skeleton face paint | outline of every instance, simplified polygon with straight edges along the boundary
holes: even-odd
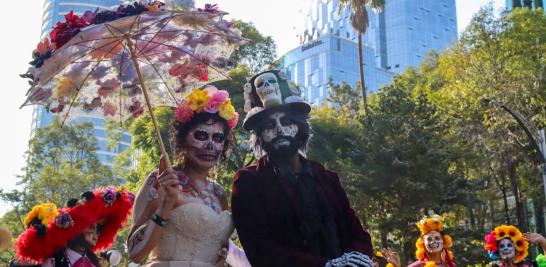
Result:
[[[425,235],[423,235],[423,238],[426,250],[430,253],[434,253],[439,252],[443,250],[443,239],[440,233],[436,231],[431,231],[431,232]]]
[[[293,121],[283,112],[275,112],[268,117],[261,127],[260,138],[262,146],[269,156],[276,158],[292,155],[297,152],[299,147],[298,142],[295,138],[299,130],[298,125]]]
[[[256,77],[254,81],[254,85],[256,88],[256,92],[261,100],[265,108],[274,106],[282,104],[282,98],[279,84],[276,75],[272,73],[268,72],[260,75]]]
[[[281,136],[286,136],[295,137],[298,132],[298,126],[289,118],[288,118],[284,112],[274,112],[267,120],[263,126],[263,130],[261,134],[262,140],[269,143],[275,138]]]
[[[502,260],[510,260],[514,258],[515,256],[515,248],[513,243],[510,239],[506,238],[507,239],[503,239],[499,242],[499,246],[498,251],[499,255]]]
[[[225,140],[227,138],[224,132],[224,127],[222,123],[210,120],[208,122],[196,125],[188,134],[185,141],[186,160],[187,160],[201,168],[210,168],[214,167],[219,159],[224,149]]]

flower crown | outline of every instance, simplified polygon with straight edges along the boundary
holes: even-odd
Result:
[[[235,110],[232,104],[227,91],[218,89],[212,86],[208,86],[204,89],[197,89],[192,91],[190,95],[188,95],[186,99],[181,102],[175,112],[176,120],[182,123],[186,123],[191,120],[196,113],[206,112],[212,114],[218,113],[219,116],[227,122],[229,129],[233,129],[237,124],[239,115]]]
[[[431,231],[435,231],[439,232],[443,231],[443,217],[442,217],[438,215],[433,215],[433,216],[429,218],[425,217],[418,222],[416,224],[421,233],[421,235],[424,235],[430,233]]]
[[[498,242],[505,238],[509,238],[513,243],[516,251],[515,260],[515,264],[521,261],[527,257],[529,244],[523,237],[522,233],[517,227],[510,225],[502,225],[495,228],[495,229],[485,236],[485,244],[484,246],[487,252],[489,257],[493,259],[499,259],[498,250]]]
[[[425,217],[415,224],[419,229],[422,236],[428,234],[433,231],[442,232],[444,227],[443,223],[444,221],[443,217],[438,215],[434,215],[429,218]],[[427,261],[424,267],[435,267],[436,265],[434,261],[428,261],[428,257],[423,239],[420,236],[415,243],[416,247],[416,252],[415,254],[417,259]],[[450,249],[453,244],[452,238],[448,235],[446,233],[443,237],[444,248],[447,254],[447,258],[448,262],[452,262],[454,258],[453,253]]]

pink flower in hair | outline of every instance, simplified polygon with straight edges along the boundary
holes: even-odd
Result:
[[[216,104],[214,105],[220,104],[226,102],[229,97],[229,95],[227,91],[223,90],[218,90],[210,97],[212,98],[208,101],[211,103]]]
[[[204,110],[209,113],[213,114],[218,112],[218,109],[216,104],[211,100],[209,100],[209,102],[205,105]]]
[[[238,121],[239,115],[236,111],[235,114],[232,119],[227,122],[229,128],[232,129],[236,126]]]
[[[185,123],[189,121],[193,116],[194,111],[191,108],[186,100],[183,100],[178,107],[175,112],[176,120],[182,123]]]
[[[485,240],[485,241],[489,243],[496,242],[495,233],[493,230],[490,234],[486,235]]]

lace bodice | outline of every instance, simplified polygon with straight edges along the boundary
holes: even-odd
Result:
[[[227,242],[234,229],[231,215],[228,211],[224,211],[217,213],[209,207],[200,203],[188,203],[174,209],[169,223],[164,231],[158,244],[153,250],[150,256],[150,260],[155,262],[176,261],[180,261],[213,265],[217,259],[223,243]]]

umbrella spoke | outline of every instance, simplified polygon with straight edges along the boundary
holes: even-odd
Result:
[[[177,106],[179,105],[179,101],[176,98],[174,94],[170,88],[168,84],[165,80],[162,75],[157,68],[146,55],[142,54],[143,57],[148,61],[149,65],[151,65],[154,70],[160,78],[167,89],[170,95],[173,99]],[[137,49],[138,51],[138,48]]]
[[[150,40],[154,40],[159,33],[165,28],[172,19],[174,17],[170,16],[172,17],[168,17],[166,22],[161,27],[158,31],[154,33],[154,34]],[[146,48],[150,43],[151,42],[149,42],[145,44],[145,46],[141,49],[136,48],[141,52],[145,50]],[[136,44],[135,47],[138,47]]]

